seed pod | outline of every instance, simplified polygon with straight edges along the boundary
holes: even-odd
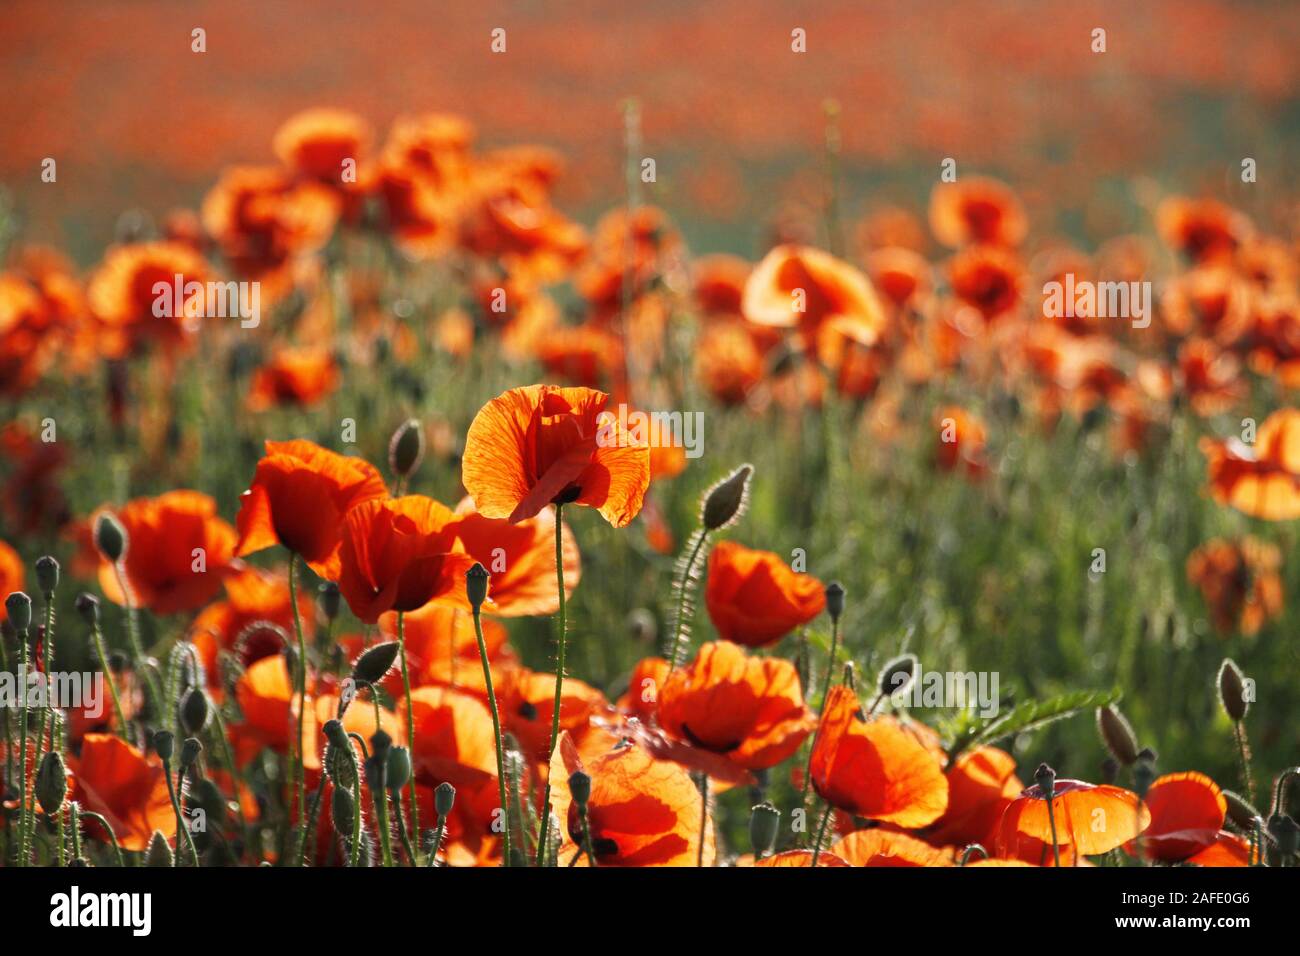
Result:
[[[192,736],[186,738],[182,743],[180,754],[180,767],[183,771],[187,769],[195,762],[202,751],[202,744],[197,738]]]
[[[583,771],[579,770],[573,772],[569,778],[569,787],[574,803],[583,808],[589,803],[591,794],[591,777]]]
[[[769,802],[764,802],[752,807],[749,829],[752,848],[756,859],[766,855],[773,850],[778,833],[781,815],[779,810]]]
[[[93,627],[97,625],[99,620],[99,599],[88,593],[82,593],[75,599],[75,609],[87,625]]]
[[[60,564],[53,556],[46,555],[37,559],[35,567],[38,586],[42,594],[48,599],[52,598],[60,580]]]
[[[701,520],[705,529],[709,531],[721,530],[737,521],[745,512],[748,502],[749,481],[753,471],[752,465],[744,464],[709,488],[703,499]]]
[[[334,787],[331,803],[331,815],[334,828],[336,833],[350,837],[353,831],[356,808],[356,801],[351,790],[341,786]]]
[[[97,550],[111,563],[117,563],[124,555],[130,542],[126,530],[113,513],[105,511],[98,516],[94,529],[94,539]]]
[[[397,746],[389,749],[387,763],[387,776],[386,783],[390,791],[399,791],[408,783],[412,769],[410,753],[406,747]]]
[[[173,851],[161,831],[155,830],[149,842],[146,854],[145,865],[149,867],[172,867],[174,863]]]
[[[391,437],[388,450],[390,469],[397,476],[408,477],[417,469],[422,460],[425,450],[425,441],[420,422],[411,418],[398,427]]]
[[[842,585],[836,580],[825,587],[825,599],[827,612],[833,621],[838,621],[843,612],[845,591]]]
[[[5,602],[8,621],[19,635],[25,635],[30,627],[32,616],[31,608],[32,604],[30,597],[24,592],[16,591],[9,594]]]
[[[1054,795],[1054,787],[1056,776],[1054,769],[1045,763],[1041,763],[1034,773],[1034,779],[1040,790],[1044,799]]]
[[[371,747],[371,753],[385,760],[386,761],[388,753],[392,746],[393,742],[393,738],[385,731],[381,729],[377,729],[370,739]]]
[[[195,686],[190,688],[182,698],[178,711],[181,723],[187,734],[196,735],[205,727],[210,713],[207,695],[200,687]]]
[[[1238,666],[1229,658],[1225,658],[1220,668],[1217,680],[1220,702],[1226,714],[1235,722],[1241,722],[1247,714],[1249,704],[1246,699],[1244,678]]]
[[[399,644],[395,640],[374,645],[362,653],[353,665],[352,677],[359,683],[367,683],[373,686],[378,684],[392,667],[399,653]]]
[[[920,670],[919,660],[914,654],[904,654],[887,662],[879,673],[877,681],[877,694],[890,697],[907,693]]]
[[[444,817],[450,813],[454,805],[456,793],[454,786],[444,781],[435,790],[435,810],[439,816]]]
[[[38,768],[34,788],[36,797],[43,811],[48,815],[52,816],[58,813],[62,807],[67,791],[66,770],[60,753],[55,749],[44,754]]]
[[[472,609],[478,612],[487,597],[490,575],[482,565],[476,562],[466,573],[466,582],[467,596]]]
[[[1114,704],[1098,708],[1096,716],[1099,733],[1103,742],[1116,760],[1125,767],[1136,763],[1138,756],[1138,742],[1130,724]]]

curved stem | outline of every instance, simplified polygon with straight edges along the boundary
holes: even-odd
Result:
[[[506,800],[504,751],[498,704],[494,691],[487,651],[482,629],[480,608],[474,608],[473,613],[474,628],[484,674],[485,685],[493,722],[497,769],[499,798],[501,811],[505,818],[505,825],[503,835],[503,866],[510,866],[510,831],[508,807]]]
[[[548,778],[544,793],[541,837],[539,841],[536,860],[539,867],[543,864],[548,842],[551,786],[549,766],[557,744],[565,663],[567,621],[562,542],[563,524],[563,505],[556,503],[555,508],[555,554],[558,600],[558,641],[556,675],[550,742],[548,750]]]
[[[117,866],[120,868],[124,866],[122,852],[114,831],[111,825],[105,817],[98,813],[81,809],[77,815],[81,818],[89,818],[94,820],[99,823],[108,834],[113,847],[116,858]]]
[[[670,676],[677,665],[681,640],[684,628],[685,609],[695,563],[709,535],[708,529],[701,528],[696,538],[695,543],[683,570],[681,579],[678,583],[678,598],[674,623],[674,633],[669,650]]]

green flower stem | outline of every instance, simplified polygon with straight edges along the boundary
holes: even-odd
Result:
[[[144,681],[152,713],[159,719],[163,718],[162,701],[162,693],[144,650],[140,634],[137,608],[122,566],[122,561],[113,563],[116,579],[126,607],[127,633],[136,668]]]
[[[700,778],[701,806],[699,837],[697,852],[697,867],[704,867],[704,851],[706,839],[709,797],[709,778],[707,774],[702,772]],[[592,859],[594,866],[594,857]]]
[[[84,810],[79,810],[78,814],[80,818],[89,818],[94,820],[100,824],[107,832],[113,847],[116,858],[117,867],[124,867],[124,862],[122,852],[114,831],[107,819],[100,814],[95,812]]]
[[[826,829],[833,810],[831,806],[828,802],[823,812],[815,842],[813,852],[812,867],[817,867],[821,852]]]
[[[349,867],[356,868],[360,863],[361,835],[361,819],[363,811],[361,796],[361,773],[355,750],[349,745],[348,752],[356,797],[353,818],[353,830],[349,852]],[[349,737],[358,741],[364,754],[366,748],[363,740],[354,733],[349,733]]]
[[[563,566],[562,529],[563,504],[556,503],[555,508],[555,553],[558,599],[558,643],[556,677],[550,743],[548,750],[548,778],[544,793],[543,809],[536,861],[538,866],[543,865],[549,839],[549,822],[551,810],[551,785],[549,768],[558,740],[567,637],[566,602]]]
[[[481,623],[481,612],[479,608],[473,608],[473,619],[477,643],[484,675],[485,685],[493,723],[498,777],[498,788],[501,811],[506,817],[503,839],[503,866],[510,866],[510,837],[509,814],[506,796],[504,751],[498,704],[494,689],[489,661]]]
[[[405,641],[404,612],[399,611],[397,615],[397,626],[400,662],[405,699],[407,746],[411,754],[415,754],[415,735],[412,702]],[[419,818],[415,774],[411,773],[409,779],[409,796],[412,832],[419,833]],[[393,796],[398,805],[400,821],[400,792]],[[412,855],[412,865],[416,865],[415,857]]]
[[[671,675],[677,665],[684,628],[685,609],[695,564],[708,538],[710,531],[702,527],[697,533],[694,545],[682,573],[682,577],[677,583],[677,601],[673,636],[670,646],[668,658]]]
[[[177,770],[175,783],[172,779],[170,761],[164,759],[163,764],[169,795],[176,820],[178,834],[182,833],[196,867],[199,865],[197,851],[188,827],[185,821],[178,797],[178,791],[182,786],[183,770]],[[180,835],[177,836],[177,851],[173,858],[173,866],[180,867]]]
[[[426,862],[426,866],[431,868],[436,865],[436,858],[445,836],[447,822],[445,814],[437,817],[432,846],[428,858]]]
[[[29,659],[28,632],[25,628],[18,636],[20,647],[19,694],[19,721],[18,758],[20,762],[21,784],[19,805],[18,856],[17,865],[21,867],[29,866],[27,835],[27,805],[28,783],[27,760],[28,722],[28,709],[27,704]]]
[[[305,731],[304,727],[307,669],[306,645],[297,596],[297,573],[298,557],[296,553],[291,552],[289,570],[289,591],[297,644],[298,657],[297,666],[298,671],[297,680],[299,695],[299,705],[297,719],[297,758],[294,767],[294,783],[299,822],[305,826],[306,814],[305,783]]]
[[[130,743],[129,730],[114,677],[108,663],[107,655],[102,635],[98,623],[92,625],[92,636],[97,656],[109,690],[117,720],[117,726],[118,734],[124,742]]]
[[[1048,793],[1046,797],[1049,820],[1049,824],[1052,838],[1052,848],[1055,868],[1061,867],[1056,824],[1054,817],[1053,801],[1054,793]]]

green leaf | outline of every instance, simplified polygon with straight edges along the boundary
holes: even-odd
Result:
[[[1079,691],[1063,694],[1044,700],[1032,700],[1023,702],[1010,711],[982,724],[971,724],[961,729],[954,740],[950,753],[950,764],[962,752],[971,747],[988,745],[1015,735],[1037,729],[1049,723],[1117,702],[1122,695],[1118,688],[1107,691]]]

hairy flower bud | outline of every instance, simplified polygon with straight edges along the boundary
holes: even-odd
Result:
[[[1220,702],[1226,714],[1235,722],[1241,722],[1247,714],[1249,704],[1246,699],[1245,682],[1241,670],[1230,658],[1225,658],[1219,670],[1217,682]]]
[[[350,789],[335,785],[331,801],[331,813],[333,825],[336,833],[350,837],[353,831],[356,808],[355,797]]]
[[[116,563],[123,557],[129,544],[127,532],[115,515],[106,511],[98,516],[94,528],[94,541],[97,549],[110,563]]]
[[[778,834],[781,815],[779,810],[769,802],[764,802],[752,807],[749,832],[754,855],[756,860],[770,853],[774,848]]]
[[[877,681],[877,693],[882,696],[890,697],[907,693],[920,670],[919,660],[914,654],[903,654],[887,662],[879,673]]]
[[[707,531],[716,531],[731,525],[743,515],[748,503],[749,480],[753,472],[752,465],[744,464],[709,488],[704,497],[702,509],[702,524]]]
[[[182,726],[188,734],[196,735],[205,727],[210,713],[208,699],[204,690],[196,686],[189,689],[182,698],[179,707],[178,712]]]
[[[844,611],[844,604],[845,590],[839,582],[835,581],[826,586],[825,591],[826,610],[833,621],[838,621]]]
[[[390,790],[395,792],[401,790],[409,781],[412,770],[412,764],[409,750],[403,746],[395,746],[388,751],[386,784]]]
[[[318,604],[326,619],[331,621],[337,618],[341,607],[341,595],[338,583],[327,581],[320,585],[318,595]]]
[[[1103,742],[1117,761],[1126,767],[1138,761],[1138,742],[1130,724],[1114,704],[1098,708],[1096,717],[1099,733]]]
[[[91,594],[82,592],[75,600],[75,609],[88,626],[94,627],[98,625],[100,604],[98,598]]]
[[[390,469],[396,476],[408,477],[417,469],[422,460],[425,450],[424,434],[419,421],[411,418],[398,427],[391,437],[388,450]]]
[[[352,677],[359,683],[367,683],[373,686],[379,683],[392,667],[399,653],[399,644],[395,641],[374,645],[362,653],[353,665]]]
[[[149,842],[146,854],[145,865],[149,867],[172,867],[174,863],[173,852],[165,837],[160,830],[155,830]]]
[[[57,814],[62,807],[67,791],[66,771],[61,754],[55,749],[44,754],[38,767],[34,789],[36,798],[44,812],[51,817]]]

